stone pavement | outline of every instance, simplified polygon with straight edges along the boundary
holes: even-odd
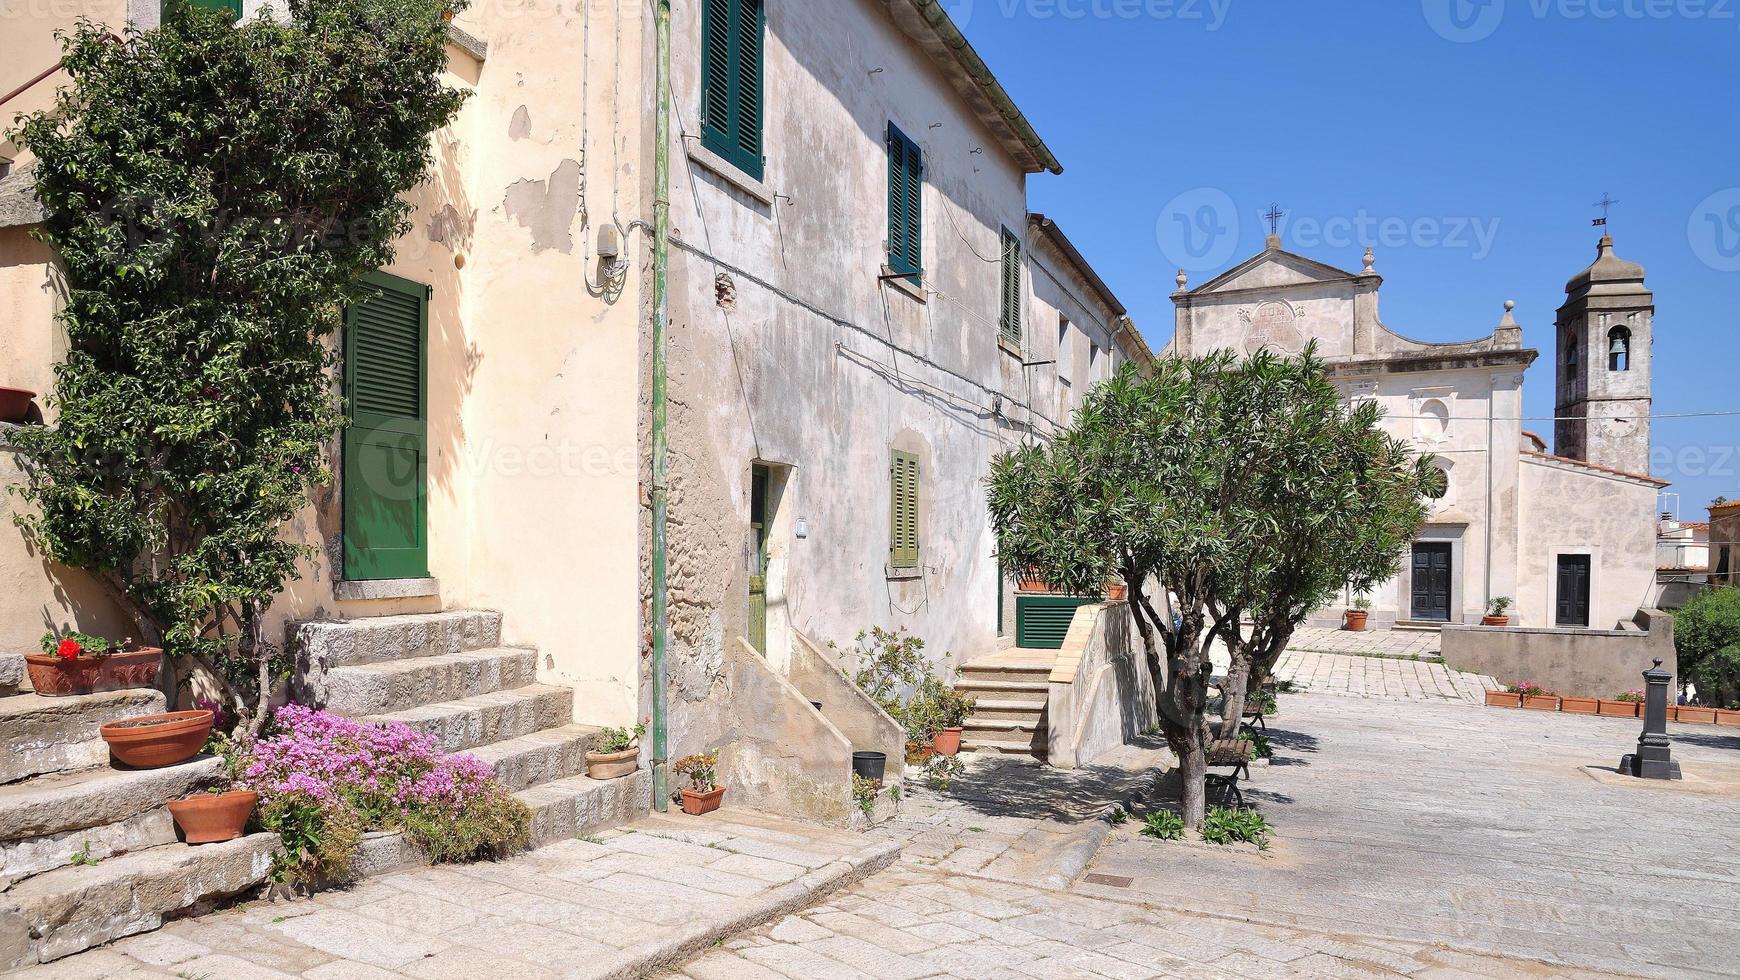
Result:
[[[1497,680],[1488,676],[1454,670],[1439,662],[1307,651],[1292,644],[1276,664],[1275,676],[1303,692],[1410,702],[1449,701],[1483,704],[1485,690],[1498,690],[1501,686]]]
[[[593,840],[569,840],[498,863],[435,867],[373,878],[349,890],[326,892],[305,900],[268,902],[168,924],[163,928],[20,973],[29,978],[119,978],[166,977],[253,980],[299,977],[341,980],[399,977],[460,978],[639,977],[676,964],[736,934],[813,903],[894,861],[898,845],[852,833],[777,821],[727,809],[704,818],[658,814]]]
[[[1638,721],[1437,703],[1284,695],[1270,734],[1278,758],[1244,784],[1245,796],[1277,827],[1275,845],[1265,854],[1161,843],[1136,836],[1134,820],[1114,832],[1074,892],[1321,933],[1354,932],[1412,944],[1440,942],[1465,952],[1488,952],[1635,975],[1671,977],[1735,974],[1740,960],[1740,732],[1701,726],[1669,726],[1687,783],[1603,783],[1581,770],[1584,765],[1611,766],[1636,743]]]
[[[1327,653],[1433,659],[1441,657],[1441,634],[1434,630],[1373,629],[1357,632],[1334,628],[1314,627],[1300,627],[1289,644],[1290,649]]]

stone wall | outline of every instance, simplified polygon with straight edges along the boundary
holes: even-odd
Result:
[[[717,744],[719,783],[727,788],[726,805],[842,826],[849,824],[852,812],[851,779],[852,743],[800,690],[776,672],[747,642],[740,639],[729,646],[721,676],[727,708],[721,739]],[[672,790],[681,789],[682,777],[673,775]]]
[[[805,635],[794,631],[791,664],[788,675],[793,684],[812,702],[822,702],[821,713],[847,738],[854,750],[883,752],[886,756],[887,772],[896,776],[903,765],[906,739],[904,729],[842,672],[841,668]]]
[[[1130,743],[1156,720],[1156,693],[1127,602],[1109,602],[1078,607],[1050,677],[1047,705],[1048,764],[1066,770],[1088,765],[1105,751]]]
[[[1564,695],[1611,698],[1622,692],[1644,687],[1641,674],[1660,658],[1664,669],[1677,674],[1672,616],[1660,610],[1640,610],[1633,620],[1614,630],[1568,630],[1520,627],[1445,626],[1440,644],[1446,665],[1453,669],[1489,675],[1506,684],[1528,680]]]

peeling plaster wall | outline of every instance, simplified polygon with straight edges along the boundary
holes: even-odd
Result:
[[[1521,570],[1515,623],[1520,626],[1554,627],[1558,554],[1591,554],[1591,603],[1589,627],[1601,631],[1632,620],[1639,608],[1649,605],[1655,589],[1655,523],[1658,488],[1651,484],[1535,457],[1525,457],[1521,466],[1522,528],[1519,543]]]
[[[766,180],[752,180],[699,148],[698,5],[677,5],[674,24],[676,117],[683,133],[674,137],[671,370],[671,707],[674,756],[704,749],[721,731],[722,650],[748,633],[751,466],[757,460],[773,466],[776,500],[770,542],[768,657],[777,670],[789,667],[788,625],[824,642],[845,642],[870,624],[913,629],[936,661],[952,664],[995,649],[998,578],[982,483],[992,456],[1022,439],[1029,411],[1020,355],[998,346],[1000,230],[1026,228],[1025,177],[877,3],[851,1],[798,7],[768,6]],[[886,127],[890,121],[925,147],[924,292],[877,281],[887,257]],[[921,459],[921,569],[909,576],[889,573],[889,459],[896,444]]]

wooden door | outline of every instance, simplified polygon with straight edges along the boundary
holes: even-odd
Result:
[[[765,466],[755,465],[752,471],[751,529],[752,543],[749,594],[749,641],[759,653],[766,654],[767,612],[766,582],[768,562],[768,507],[769,471]]]
[[[1416,620],[1446,622],[1451,618],[1451,545],[1447,542],[1419,542],[1414,545],[1412,564],[1412,618]]]
[[[349,426],[343,436],[343,574],[347,581],[420,578],[428,576],[426,509],[427,452],[426,383],[427,287],[380,272],[364,278],[372,295],[347,309],[345,370]]]
[[[1555,621],[1557,626],[1587,628],[1590,621],[1591,578],[1591,555],[1560,555],[1557,564],[1557,594]]]

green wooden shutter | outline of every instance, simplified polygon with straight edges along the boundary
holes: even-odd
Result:
[[[890,269],[917,284],[922,279],[922,214],[923,156],[921,148],[890,122],[887,135],[888,155],[888,209],[889,213],[888,264]]]
[[[351,424],[344,434],[343,501],[344,525],[344,576],[348,581],[427,577],[426,490],[427,469],[426,380],[427,286],[376,272],[363,279],[371,294],[366,300],[347,308],[345,375]]]
[[[758,181],[764,178],[763,130],[764,118],[764,54],[765,16],[763,0],[701,0],[702,144]]]
[[[1017,613],[1016,646],[1026,649],[1061,649],[1076,610],[1083,605],[1102,601],[1096,598],[1045,595],[1017,596]]]
[[[239,20],[242,15],[242,0],[184,0],[191,6],[197,9],[211,10],[228,13],[233,21]],[[166,8],[172,3],[181,1],[179,0],[165,0],[161,8]]]
[[[918,457],[914,454],[897,450],[892,453],[890,471],[891,511],[890,566],[899,569],[916,568],[919,564],[919,495],[920,467]]]
[[[1018,345],[1022,342],[1022,275],[1021,244],[1019,239],[1005,227],[1002,232],[1002,271],[1000,328],[1003,337]]]

